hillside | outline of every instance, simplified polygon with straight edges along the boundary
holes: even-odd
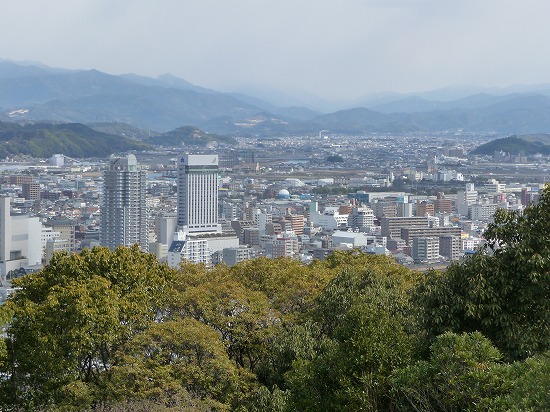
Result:
[[[471,154],[478,155],[491,155],[495,152],[502,151],[511,154],[517,154],[522,150],[526,155],[541,154],[550,154],[550,137],[547,135],[529,135],[519,136],[513,135],[508,137],[491,141],[476,148]]]
[[[46,158],[56,153],[62,153],[70,157],[80,158],[91,157],[105,157],[116,152],[125,152],[131,150],[144,150],[150,148],[148,144],[127,138],[98,132],[82,124],[54,124],[40,123],[21,126],[16,124],[0,122],[0,158],[22,154],[40,158]]]
[[[236,145],[237,141],[233,137],[222,136],[215,134],[210,134],[192,126],[183,126],[171,131],[155,136],[145,138],[144,141],[150,144],[158,146],[164,146],[175,147],[185,145],[190,145],[205,146],[210,143],[215,142],[231,145]]]

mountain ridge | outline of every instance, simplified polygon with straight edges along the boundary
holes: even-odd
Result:
[[[333,133],[348,133],[432,131],[451,131],[460,129],[466,131],[526,134],[550,131],[550,86],[545,84],[538,87],[518,85],[488,93],[491,89],[470,87],[448,88],[415,94],[396,94],[380,95],[368,104],[327,113],[320,113],[307,107],[280,107],[259,98],[235,93],[224,93],[200,87],[167,73],[154,78],[132,74],[113,75],[94,70],[72,70],[23,65],[0,60],[0,121],[46,121],[82,123],[119,122],[163,133],[185,125],[192,125],[212,134],[272,135],[317,134],[319,130],[329,130]],[[474,91],[474,94],[464,96],[464,90]],[[453,100],[444,100],[450,96],[459,97]]]

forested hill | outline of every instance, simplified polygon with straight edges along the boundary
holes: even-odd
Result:
[[[144,139],[145,142],[158,146],[173,146],[190,145],[205,146],[211,143],[222,143],[232,145],[236,145],[237,141],[231,137],[207,133],[193,126],[183,126],[174,130]]]
[[[87,157],[105,157],[115,152],[123,152],[131,150],[143,150],[152,147],[144,143],[126,137],[116,136],[96,131],[82,124],[74,123],[62,124],[39,123],[22,125],[11,123],[0,122],[0,158],[22,154],[40,158],[47,158],[56,153],[62,153],[70,157],[80,158]]]
[[[522,152],[527,155],[533,155],[538,153],[543,154],[550,154],[550,135],[546,134],[531,134],[529,135],[522,135],[520,136],[514,135],[504,138],[493,140],[478,147],[470,154],[479,154],[492,155],[494,152],[501,151],[511,154],[518,154]]]
[[[522,213],[500,210],[485,234],[487,248],[441,272],[418,273],[396,263],[390,257],[366,255],[358,251],[336,252],[323,261],[307,265],[288,258],[247,260],[232,267],[185,264],[175,270],[136,248],[87,248],[79,254],[58,253],[42,271],[13,280],[18,289],[0,308],[0,324],[6,329],[0,341],[0,404],[3,410],[119,411],[123,410],[283,412],[298,411],[550,411],[550,221],[550,187],[545,188],[538,204],[530,206]]]

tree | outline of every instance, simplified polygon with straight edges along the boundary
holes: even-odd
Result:
[[[227,354],[221,337],[214,329],[190,317],[176,320],[157,323],[137,335],[122,348],[117,355],[116,363],[112,368],[109,389],[118,399],[152,399],[166,403],[176,402],[181,393],[190,393],[217,410],[229,410],[230,406],[234,406],[241,396],[248,392],[252,379],[251,374],[236,367]]]
[[[430,349],[430,354],[428,360],[419,360],[395,372],[391,378],[394,389],[394,407],[401,411],[478,411],[482,410],[499,411],[537,411],[550,410],[550,354],[544,354],[509,364],[502,361],[503,356],[488,339],[478,332],[458,334],[448,332],[437,337]]]
[[[489,338],[510,360],[521,359],[547,351],[550,346],[550,186],[545,187],[538,203],[528,206],[522,215],[515,211],[498,210],[484,235],[487,240],[486,246],[464,262],[451,265],[445,273],[431,272],[419,285],[414,295],[419,307],[419,314],[431,340],[443,332],[452,331],[457,333],[479,331]]]
[[[509,376],[509,365],[500,363],[502,356],[489,340],[478,332],[459,335],[449,332],[439,336],[431,347],[429,361],[418,361],[394,373],[391,380],[395,390],[395,403],[398,410],[407,411],[468,411],[490,410],[495,404],[495,399],[506,394],[512,385]]]
[[[268,299],[263,293],[247,288],[237,281],[223,276],[216,276],[216,272],[212,272],[213,277],[202,284],[188,288],[182,292],[179,302],[179,307],[176,316],[191,317],[211,327],[219,333],[226,346],[228,355],[240,366],[253,371],[261,358],[265,355],[267,342],[274,334],[281,315],[271,309]]]
[[[42,405],[66,403],[78,409],[99,398],[113,362],[113,356],[120,347],[157,320],[167,308],[172,297],[170,284],[175,272],[165,265],[160,265],[154,256],[140,252],[137,246],[130,249],[121,247],[112,252],[105,248],[86,249],[80,254],[57,254],[43,270],[14,281],[15,286],[21,288],[0,310],[10,316],[7,330],[5,367],[3,371],[10,377],[0,383],[4,404],[14,404],[28,409]]]
[[[314,353],[307,351],[297,352],[291,368],[285,375],[290,392],[289,403],[291,410],[315,411],[320,410],[383,410],[389,406],[391,387],[388,380],[393,371],[406,365],[412,358],[415,346],[414,337],[408,330],[412,327],[407,292],[410,288],[410,280],[414,275],[407,269],[384,257],[369,256],[357,252],[335,256],[326,264],[341,267],[341,271],[320,294],[310,315],[320,331]],[[349,255],[349,264],[345,263]]]

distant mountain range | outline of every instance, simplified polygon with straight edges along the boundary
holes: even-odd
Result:
[[[323,129],[335,134],[342,133],[361,134],[371,132],[454,131],[491,132],[517,134],[545,133],[550,131],[550,85],[514,86],[507,89],[452,88],[412,95],[390,94],[356,101],[358,106],[330,113],[323,113],[304,107],[293,106],[281,107],[253,96],[237,93],[223,93],[200,87],[168,74],[153,78],[131,74],[115,76],[93,70],[81,71],[51,68],[35,64],[0,61],[0,120],[14,122],[43,121],[94,124],[124,123],[138,128],[154,131],[153,136],[188,125],[200,128],[211,135],[275,135],[316,134]]]

